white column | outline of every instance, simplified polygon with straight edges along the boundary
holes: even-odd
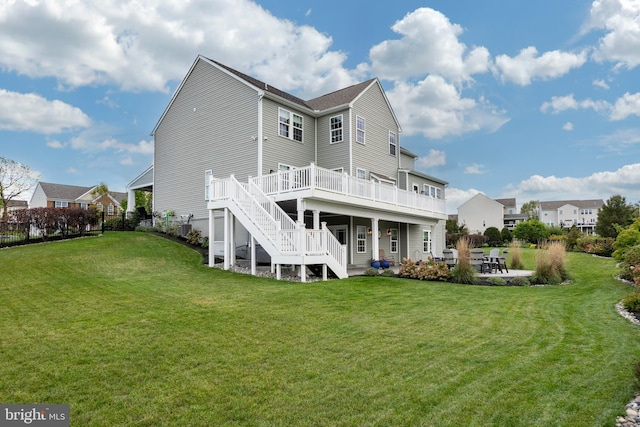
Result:
[[[209,248],[208,259],[209,267],[213,267],[215,264],[215,219],[214,210],[210,208],[209,213]]]
[[[372,259],[377,260],[379,259],[379,247],[378,230],[379,232],[378,225],[378,221],[380,221],[376,218],[372,218],[372,228],[371,226],[372,232]]]
[[[251,244],[251,274],[255,276],[257,274],[257,270],[256,265],[257,265],[256,254],[256,241],[252,234],[251,236],[250,242]]]
[[[229,268],[229,237],[229,209],[224,207],[224,233],[223,242],[224,246],[223,255],[224,259],[223,264],[223,269],[228,270]]]
[[[127,212],[134,212],[136,207],[135,204],[135,190],[133,190],[129,188],[127,188],[128,197],[127,202]]]
[[[313,229],[315,230],[319,230],[320,228],[320,211],[318,210],[314,210],[313,213]]]
[[[230,213],[229,230],[229,236],[230,234],[229,242],[229,265],[234,267],[236,255],[235,250],[236,246],[235,241],[235,216]]]

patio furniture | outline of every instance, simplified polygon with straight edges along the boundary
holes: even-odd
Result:
[[[489,255],[485,255],[485,260],[490,272],[493,273],[493,271],[498,272],[499,269],[500,273],[502,273],[503,272],[499,262],[499,249],[491,249]]]
[[[443,249],[443,256],[444,260],[446,263],[448,268],[452,268],[453,267],[457,264],[458,254],[456,249]]]
[[[470,263],[472,267],[473,267],[481,273],[484,273],[488,268],[490,271],[489,265],[485,257],[484,251],[480,248],[475,248],[470,250]]]
[[[381,262],[384,261],[388,262],[388,266],[382,268],[387,268],[390,266],[395,266],[395,261],[394,257],[387,257],[384,249],[379,249],[379,259]]]
[[[503,253],[499,256],[498,261],[499,265],[506,270],[507,273],[509,273],[509,271],[507,265],[506,260],[508,253],[509,249],[507,248],[506,248],[501,252]]]

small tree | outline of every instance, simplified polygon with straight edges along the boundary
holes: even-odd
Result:
[[[1,220],[5,222],[8,218],[8,202],[17,198],[32,189],[36,184],[40,177],[30,167],[12,160],[0,156],[0,203],[2,210]]]
[[[487,239],[487,244],[490,246],[498,246],[502,244],[502,236],[498,228],[494,227],[489,227],[485,230],[484,235]]]
[[[539,220],[529,220],[517,224],[513,232],[513,237],[517,239],[523,240],[533,244],[537,244],[541,240],[546,239],[549,235],[547,227]]]
[[[507,227],[503,227],[503,228],[501,231],[501,237],[503,242],[511,242],[513,238],[512,231]]]
[[[629,226],[638,215],[637,210],[633,205],[627,203],[625,197],[619,195],[615,195],[609,198],[598,214],[598,220],[594,231],[601,237],[611,237],[616,238],[619,232],[623,229]]]
[[[534,219],[538,219],[539,218],[538,214],[538,210],[540,205],[540,202],[536,200],[532,200],[528,202],[523,204],[521,208],[521,214],[526,215],[528,220]]]

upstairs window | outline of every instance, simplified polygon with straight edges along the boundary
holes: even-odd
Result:
[[[337,116],[331,117],[330,121],[330,125],[331,143],[343,142],[343,115],[339,115]]]
[[[397,146],[397,138],[395,133],[390,131],[389,134],[389,154],[395,156],[396,156]]]
[[[356,116],[356,140],[358,143],[365,144],[365,121],[364,117]]]
[[[281,108],[278,109],[279,125],[279,136],[294,140],[299,142],[303,142],[303,118],[299,115]]]
[[[113,204],[109,204],[107,208],[107,214],[110,215],[114,215],[115,211],[114,205]]]

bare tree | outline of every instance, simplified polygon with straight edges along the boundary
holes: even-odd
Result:
[[[38,174],[33,171],[30,167],[10,159],[0,157],[0,202],[2,206],[2,212],[1,219],[5,222],[8,218],[8,202],[29,191],[35,186],[40,178]]]

